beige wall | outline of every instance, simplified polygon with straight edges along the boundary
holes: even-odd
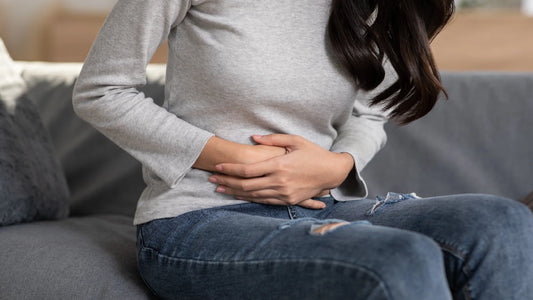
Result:
[[[451,22],[434,41],[432,46],[436,61],[440,69],[449,70],[494,70],[517,71],[533,71],[533,18],[518,13],[500,12],[461,12],[454,16]]]
[[[18,60],[77,61],[83,61],[98,30],[105,17],[117,0],[0,0],[0,34],[13,57]],[[488,70],[533,71],[533,17],[528,17],[514,9],[510,12],[493,11],[460,11],[433,44],[434,53],[439,67],[446,70]],[[152,62],[166,62],[166,49],[163,45],[156,54]]]
[[[92,14],[105,15],[113,6],[116,0],[0,0],[0,34],[12,56],[16,59],[23,60],[36,60],[45,59],[45,54],[43,51],[43,45],[45,42],[45,35],[52,20],[63,14]]]

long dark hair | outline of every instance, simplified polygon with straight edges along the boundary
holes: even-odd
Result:
[[[361,89],[372,90],[382,82],[385,76],[383,64],[385,56],[390,62],[399,77],[394,83],[371,100],[371,105],[384,104],[384,109],[391,109],[390,117],[405,125],[427,114],[433,107],[441,91],[445,93],[429,45],[431,41],[450,19],[455,9],[453,0],[333,0],[328,27],[328,33],[335,54]]]

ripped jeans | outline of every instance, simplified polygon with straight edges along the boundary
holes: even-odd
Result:
[[[296,206],[284,207],[249,203],[195,211],[173,218],[157,220],[138,226],[138,263],[143,280],[155,294],[166,299],[423,299],[473,299],[492,300],[533,299],[533,215],[525,206],[515,201],[487,195],[469,194],[418,199],[409,195],[390,195],[386,199],[339,202],[330,197],[318,198],[328,204],[324,210],[311,210]],[[329,223],[337,225],[323,231]]]

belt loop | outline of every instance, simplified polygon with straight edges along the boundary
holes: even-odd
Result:
[[[289,215],[290,219],[293,220],[298,218],[296,212],[296,210],[294,206],[287,206],[287,208]]]

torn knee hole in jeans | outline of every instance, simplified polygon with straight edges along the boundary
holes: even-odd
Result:
[[[302,218],[300,219],[296,219],[279,225],[278,229],[283,230],[287,229],[291,227],[300,223],[310,223],[309,231],[309,234],[319,236],[324,235],[337,229],[348,225],[359,224],[364,224],[371,225],[369,221],[361,220],[352,222],[348,222],[343,220],[335,219],[328,219],[324,220],[311,218]]]
[[[313,224],[311,227],[311,234],[318,235],[323,235],[330,231],[334,230],[342,226],[345,226],[351,224],[348,222],[334,222],[336,223],[322,224]]]
[[[388,192],[386,196],[386,197],[379,196],[375,197],[377,198],[376,202],[372,208],[365,214],[368,216],[373,215],[377,210],[391,204],[397,203],[405,200],[412,199],[419,199],[421,198],[414,193],[406,194],[402,194],[398,193]]]
[[[339,220],[326,220],[326,222],[319,222],[311,225],[309,232],[311,235],[320,236],[325,235],[345,226],[357,224],[362,224],[371,225],[371,223],[367,221],[362,220],[358,221],[350,222]]]

